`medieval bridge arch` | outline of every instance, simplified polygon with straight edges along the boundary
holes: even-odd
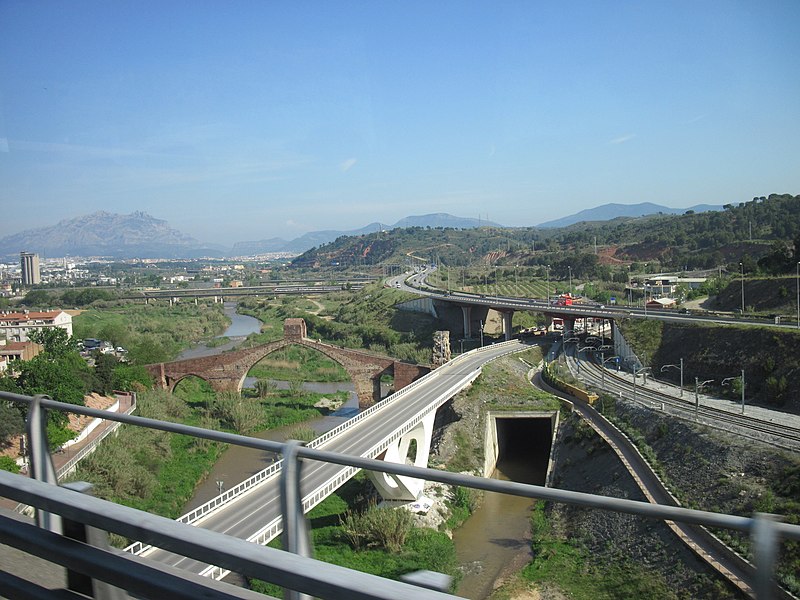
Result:
[[[188,376],[195,376],[205,380],[217,391],[230,390],[240,391],[247,374],[254,365],[266,356],[286,346],[295,344],[311,348],[324,354],[341,365],[349,375],[355,387],[361,408],[366,408],[380,400],[380,377],[385,373],[393,372],[395,392],[430,371],[429,367],[407,363],[361,351],[343,348],[308,338],[305,321],[299,318],[285,319],[283,339],[256,347],[211,356],[150,365],[146,367],[159,386],[172,391],[180,380]]]

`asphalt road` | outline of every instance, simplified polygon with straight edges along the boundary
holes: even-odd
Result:
[[[543,300],[500,296],[487,294],[472,294],[463,292],[442,290],[429,286],[426,281],[428,270],[418,273],[395,276],[387,280],[387,285],[420,295],[426,296],[449,302],[519,310],[526,310],[556,314],[563,317],[586,317],[612,319],[629,318],[636,318],[685,323],[708,323],[720,325],[739,325],[769,327],[779,329],[797,329],[796,324],[788,323],[776,324],[772,321],[741,318],[733,316],[724,316],[709,314],[685,314],[675,310],[655,310],[632,307],[613,307],[596,304],[561,306],[555,306]]]

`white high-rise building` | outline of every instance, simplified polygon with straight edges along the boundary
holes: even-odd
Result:
[[[28,286],[41,283],[40,264],[38,254],[25,252],[21,252],[20,256],[22,276],[22,286]]]

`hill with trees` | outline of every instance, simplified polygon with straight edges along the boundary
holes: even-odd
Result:
[[[385,264],[409,264],[412,256],[449,266],[486,265],[549,266],[558,273],[559,266],[570,265],[574,276],[585,278],[603,278],[603,265],[611,267],[649,262],[649,272],[718,268],[725,265],[737,266],[742,261],[745,273],[788,274],[794,269],[800,246],[800,196],[772,194],[736,204],[726,204],[723,211],[696,213],[690,210],[681,215],[654,215],[637,218],[620,218],[605,222],[581,223],[557,229],[483,227],[475,229],[412,227],[348,237],[343,236],[332,242],[306,252],[291,262],[294,269],[325,266],[344,267]]]

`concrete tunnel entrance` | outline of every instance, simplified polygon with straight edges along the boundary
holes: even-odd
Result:
[[[487,416],[487,424],[485,450],[484,476],[491,477],[496,469],[503,471],[513,481],[544,486],[549,479],[552,462],[551,458],[554,433],[558,425],[559,412],[555,411],[550,412],[490,412]]]

